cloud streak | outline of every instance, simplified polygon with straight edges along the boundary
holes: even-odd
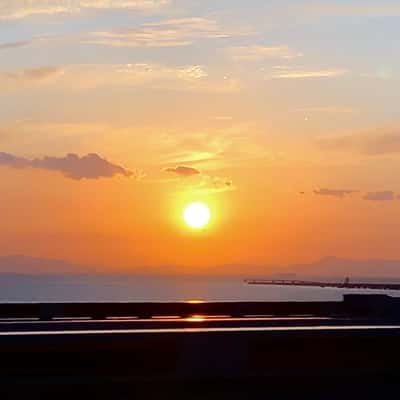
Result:
[[[314,189],[314,194],[321,196],[328,196],[340,198],[344,198],[346,196],[358,192],[355,190],[339,190],[335,189],[321,188],[323,189],[315,190]]]
[[[112,31],[93,32],[87,41],[91,43],[114,47],[177,47],[191,45],[195,40],[206,39],[221,39],[239,35],[245,33],[238,30],[230,31],[223,28],[215,21],[207,18],[199,17],[194,17],[190,18],[173,19],[161,21],[156,23],[149,23],[143,24],[139,27],[112,30]]]
[[[230,54],[231,58],[237,61],[241,61],[252,62],[261,61],[267,59],[291,59],[302,56],[302,53],[297,52],[285,45],[283,46],[267,46],[253,45],[251,46],[246,46],[232,47],[228,49],[228,53]]]
[[[339,77],[344,75],[348,73],[348,70],[340,68],[331,68],[314,70],[298,69],[294,69],[286,67],[277,67],[266,79],[311,79],[334,78]]]
[[[24,47],[30,44],[32,42],[27,40],[25,41],[21,41],[2,43],[0,45],[0,51],[3,50],[5,50],[17,48]]]
[[[194,190],[199,193],[219,193],[230,192],[236,190],[236,188],[232,180],[222,177],[217,176],[203,175],[202,180],[199,184]]]
[[[223,191],[228,190],[233,188],[233,181],[229,179],[225,178],[217,177],[210,177],[211,182],[210,183],[211,188],[212,188],[217,191]]]
[[[25,81],[36,81],[45,80],[52,77],[63,73],[64,72],[63,68],[57,67],[39,67],[39,68],[19,70],[20,71],[6,72],[0,72],[0,78],[10,81],[18,81],[22,82]]]
[[[370,17],[370,16],[381,17],[400,16],[400,5],[396,4],[387,4],[376,2],[378,4],[350,4],[353,2],[344,3],[340,4],[332,2],[326,2],[326,4],[316,4],[316,2],[301,7],[308,13],[325,16],[363,16]]]
[[[75,154],[69,154],[64,157],[48,157],[38,158],[31,160],[13,155],[8,153],[0,152],[0,166],[5,166],[15,168],[32,168],[60,172],[66,177],[77,180],[84,179],[96,179],[100,178],[113,177],[117,175],[128,177],[133,176],[132,172],[116,164],[114,164],[102,158],[98,155],[94,153],[81,157]]]
[[[379,155],[400,153],[400,131],[394,130],[389,132],[357,133],[343,136],[339,136],[327,138],[323,138],[318,141],[318,146],[324,150],[349,151],[354,151],[366,155],[374,156]]]
[[[400,198],[400,196],[396,196],[395,192],[387,190],[388,191],[374,191],[366,192],[362,197],[363,200],[381,202],[392,201]],[[354,193],[360,193],[356,190],[342,190],[322,188],[324,189],[314,190],[313,194],[320,196],[325,196],[332,197],[343,198],[350,195]],[[306,192],[301,192],[299,193],[303,194]]]
[[[165,172],[172,173],[177,175],[183,178],[198,177],[200,179],[195,181],[198,182],[191,188],[198,193],[218,193],[235,190],[236,189],[231,179],[215,176],[202,173],[199,169],[192,167],[180,165],[176,167],[169,167],[164,169]],[[192,180],[189,182],[193,182]]]
[[[192,65],[172,66],[148,63],[137,63],[133,64],[88,64],[68,65],[61,68],[16,71],[0,73],[0,82],[4,87],[15,88],[20,83],[29,83],[40,82],[44,84],[49,83],[55,89],[71,91],[72,90],[85,90],[98,88],[119,87],[124,88],[134,86],[143,87],[147,89],[162,90],[216,92],[232,92],[240,90],[240,83],[234,79],[225,80],[217,76],[210,77],[208,71],[201,65]]]
[[[182,91],[223,92],[232,92],[240,90],[240,82],[234,79],[223,79],[217,76],[210,77],[207,70],[201,65],[168,66],[159,64],[138,63],[134,64],[92,64],[70,65],[58,67],[46,67],[31,69],[0,72],[0,84],[2,88],[11,90],[22,86],[27,87],[46,84],[57,90],[84,90],[108,87],[119,87],[142,86],[148,89]]]
[[[0,19],[21,19],[38,15],[69,14],[79,13],[86,10],[99,10],[116,9],[127,10],[148,11],[161,8],[169,4],[170,0],[33,0],[2,0],[0,7]]]
[[[363,198],[364,200],[373,201],[391,201],[395,200],[395,193],[392,191],[378,191],[374,192],[369,192],[365,194]]]

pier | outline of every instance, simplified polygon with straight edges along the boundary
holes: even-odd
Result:
[[[358,289],[381,290],[389,290],[393,291],[400,290],[400,283],[378,283],[356,282],[351,282],[347,277],[344,282],[313,281],[299,280],[261,279],[253,279],[245,280],[246,283],[250,285],[259,285],[282,286],[296,286],[311,287],[328,288],[351,289]]]

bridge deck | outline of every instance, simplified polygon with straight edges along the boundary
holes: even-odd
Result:
[[[383,396],[388,387],[400,389],[400,371],[398,367],[400,333],[399,300],[385,296],[349,296],[341,302],[303,303],[130,303],[16,304],[0,305],[0,391],[1,398],[9,399],[44,398],[94,398],[98,399],[155,398],[215,399],[278,398],[336,399],[352,393],[354,397],[366,399],[370,394]],[[229,315],[241,315],[233,318]]]

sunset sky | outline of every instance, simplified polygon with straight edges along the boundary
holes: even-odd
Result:
[[[19,254],[34,257],[62,259],[75,264],[90,265],[100,271],[128,271],[209,273],[254,271],[263,266],[305,263],[327,256],[361,259],[375,258],[400,259],[400,133],[399,122],[400,86],[400,3],[395,1],[179,0],[0,0],[0,164],[1,202],[0,256]],[[183,209],[193,201],[208,205],[212,216],[210,224],[202,230],[192,230],[183,222]]]

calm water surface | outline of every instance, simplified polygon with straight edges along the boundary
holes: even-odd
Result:
[[[283,287],[248,285],[239,278],[175,277],[113,276],[26,276],[4,275],[0,277],[0,302],[16,302],[95,301],[185,301],[191,300],[220,301],[308,301],[341,300],[344,293],[382,293],[394,296],[400,296],[400,292],[357,290],[325,288]]]

